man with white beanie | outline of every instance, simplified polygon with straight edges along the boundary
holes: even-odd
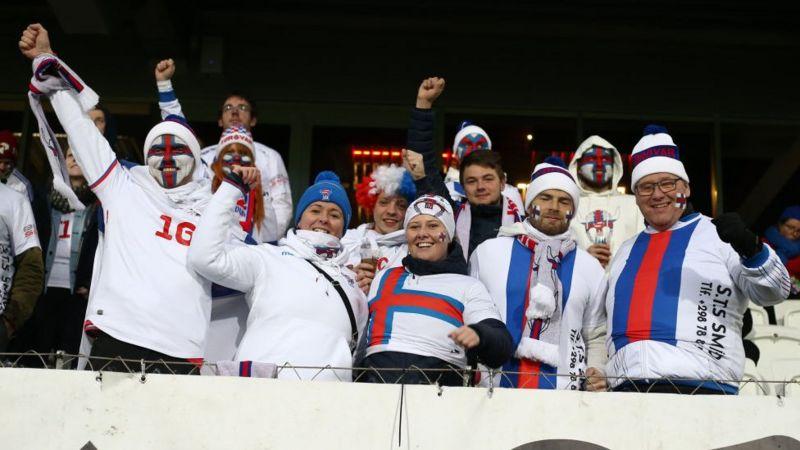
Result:
[[[94,339],[90,356],[94,368],[115,371],[129,371],[126,363],[110,360],[117,357],[151,361],[160,360],[165,363],[149,365],[142,370],[189,373],[194,369],[189,360],[202,358],[211,307],[209,282],[187,267],[187,254],[197,222],[211,196],[209,181],[205,177],[200,155],[200,144],[186,123],[170,120],[162,121],[151,129],[144,141],[143,154],[146,165],[128,168],[120,164],[110,146],[87,113],[99,100],[98,95],[51,50],[47,31],[40,24],[31,24],[22,34],[19,44],[22,54],[33,60],[33,77],[30,84],[32,102],[39,110],[41,98],[47,97],[69,139],[76,160],[92,190],[104,206],[105,238],[90,296],[84,327],[85,334]]]
[[[614,254],[624,242],[644,229],[644,220],[633,195],[618,192],[618,185],[623,176],[623,166],[621,154],[611,143],[599,136],[592,135],[581,143],[570,163],[569,170],[576,180],[581,192],[580,206],[576,209],[576,218],[571,223],[570,228],[579,247],[585,249],[606,268]]]
[[[580,199],[580,191],[573,178],[559,158],[549,158],[534,168],[525,198],[526,221],[501,228],[499,237],[487,240],[477,247],[470,259],[470,274],[485,284],[514,340],[515,356],[502,367],[507,373],[495,380],[500,386],[543,389],[598,390],[606,388],[600,369],[606,361],[603,339],[605,332],[605,312],[603,303],[607,286],[603,268],[596,259],[577,246],[568,229]]]
[[[622,245],[611,264],[606,305],[609,331],[607,341],[609,360],[606,369],[613,390],[681,393],[736,394],[743,371],[745,357],[741,338],[742,320],[749,299],[760,305],[773,305],[785,299],[789,292],[789,277],[775,252],[748,229],[736,213],[728,213],[712,219],[694,211],[688,201],[691,193],[688,175],[679,157],[679,149],[663,126],[649,125],[633,150],[631,186],[648,227]]]

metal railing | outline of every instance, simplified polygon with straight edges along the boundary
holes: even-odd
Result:
[[[413,384],[474,386],[478,378],[483,379],[479,387],[488,388],[490,393],[497,387],[511,385],[521,388],[535,387],[549,389],[557,388],[561,379],[575,390],[584,385],[587,379],[585,375],[495,370],[483,368],[426,368],[414,367],[394,368],[306,366],[288,364],[249,363],[248,369],[256,369],[246,376],[306,380],[331,380],[396,384]],[[98,380],[102,380],[102,372],[120,372],[139,375],[142,383],[146,382],[148,374],[193,375],[240,375],[230,368],[239,366],[240,362],[190,362],[186,361],[131,359],[67,354],[63,352],[43,353],[31,351],[23,353],[0,353],[0,368],[38,368],[56,370],[73,370],[80,365],[86,370],[97,372]],[[800,375],[788,380],[763,380],[751,378],[740,380],[669,378],[649,378],[592,376],[593,381],[604,380],[608,390],[613,386],[624,386],[626,391],[643,393],[672,391],[692,395],[712,391],[731,396],[731,387],[739,386],[739,390],[755,387],[756,395],[785,395],[787,386],[795,386],[800,393]],[[527,383],[537,383],[536,387]]]

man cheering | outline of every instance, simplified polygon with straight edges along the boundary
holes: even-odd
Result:
[[[608,293],[606,299],[609,334],[607,341],[610,359],[606,369],[613,389],[654,392],[716,394],[737,393],[745,358],[741,339],[742,316],[750,299],[761,305],[772,305],[787,297],[789,290],[789,276],[774,251],[761,243],[736,214],[725,214],[713,220],[693,211],[688,201],[691,193],[688,176],[679,157],[679,150],[664,127],[649,125],[633,150],[631,183],[637,204],[647,223],[647,228],[622,246],[611,264]]]

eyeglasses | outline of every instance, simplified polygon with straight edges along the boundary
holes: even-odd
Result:
[[[658,187],[662,193],[667,193],[671,192],[675,190],[677,186],[677,182],[681,180],[680,178],[673,178],[671,179],[667,179],[654,183],[650,183],[640,184],[636,186],[635,191],[636,194],[642,196],[650,196],[655,192],[655,188]]]
[[[229,104],[225,104],[223,107],[223,112],[231,112],[235,109],[237,109],[241,112],[247,112],[251,110],[251,109],[250,105],[242,103],[242,104],[235,105]]]

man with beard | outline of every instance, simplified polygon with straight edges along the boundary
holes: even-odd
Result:
[[[594,135],[586,139],[578,148],[569,166],[569,171],[575,178],[581,191],[581,200],[574,219],[571,223],[571,229],[578,245],[587,251],[606,267],[622,243],[644,229],[644,220],[636,204],[634,196],[618,192],[617,187],[623,176],[623,167],[621,155],[617,149],[602,137]]]
[[[607,287],[603,270],[598,261],[577,246],[568,229],[580,200],[578,186],[559,158],[549,158],[534,168],[525,198],[526,221],[500,228],[500,236],[480,244],[470,258],[470,274],[485,283],[514,341],[516,355],[502,367],[506,373],[494,381],[501,386],[540,389],[601,390],[605,388],[605,379],[598,378],[606,358],[603,342],[605,327],[604,295]]]

